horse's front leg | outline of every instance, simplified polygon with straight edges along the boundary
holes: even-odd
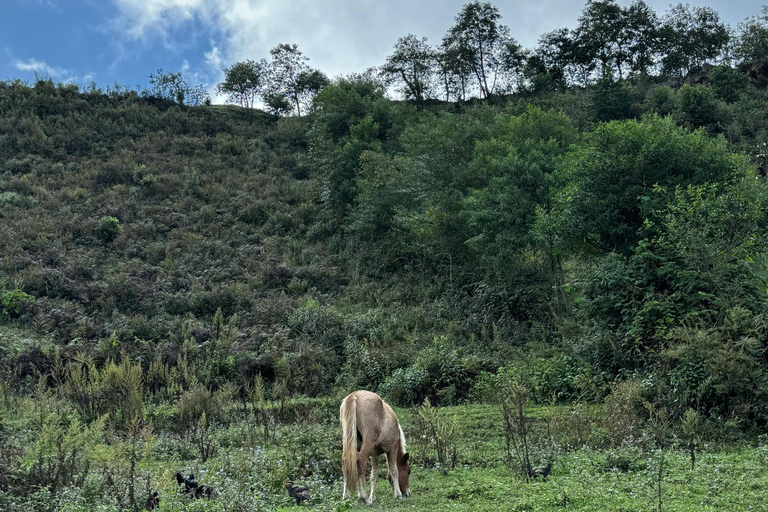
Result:
[[[371,455],[371,471],[370,480],[371,488],[370,493],[367,500],[367,504],[370,505],[374,502],[375,498],[375,490],[378,477],[378,456],[374,455]]]
[[[402,493],[400,489],[399,480],[399,474],[396,455],[390,455],[388,452],[386,456],[387,457],[388,469],[390,483],[392,484],[394,491],[394,498],[402,498]]]

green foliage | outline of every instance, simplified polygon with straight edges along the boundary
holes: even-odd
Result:
[[[435,459],[444,473],[449,469],[454,469],[456,464],[458,433],[456,418],[449,418],[439,408],[432,405],[429,398],[425,398],[422,404],[414,408],[412,412],[412,424],[409,430],[409,435],[420,448],[423,453],[435,454]],[[424,455],[424,462],[428,461],[428,456]]]
[[[746,67],[765,64],[768,53],[768,6],[763,5],[760,14],[749,18],[740,23],[738,27],[738,35],[736,41],[735,56],[742,61],[742,65]]]
[[[678,92],[677,99],[678,103],[675,115],[677,119],[681,124],[696,128],[713,125],[719,121],[718,103],[713,89],[708,86],[690,86],[686,84]]]
[[[181,72],[165,72],[158,68],[157,72],[149,75],[149,82],[152,87],[150,90],[150,94],[176,102],[180,105],[199,106],[210,103],[209,95],[202,85],[190,86],[183,77]]]
[[[28,311],[30,307],[34,302],[34,297],[17,288],[10,290],[4,288],[0,288],[0,313],[4,319],[14,319],[18,318]]]
[[[663,55],[661,62],[664,72],[669,76],[684,77],[696,68],[704,65],[707,61],[717,58],[724,50],[730,39],[728,28],[720,19],[719,13],[711,7],[694,7],[681,3],[670,7],[659,30],[660,39]]]
[[[749,83],[748,76],[729,66],[717,66],[710,72],[710,82],[713,90],[718,98],[729,103],[733,103],[739,100],[740,95],[747,91]]]
[[[123,227],[120,223],[119,219],[109,216],[105,216],[100,219],[96,227],[95,233],[97,237],[106,243],[114,241],[122,231]]]
[[[591,108],[590,110],[592,119],[596,122],[604,122],[616,120],[631,119],[636,117],[635,96],[634,91],[624,82],[618,81],[614,81],[611,76],[607,76],[598,81],[596,85],[592,88],[590,96]]]
[[[228,102],[237,104],[247,108],[253,108],[257,97],[262,94],[265,84],[267,76],[267,63],[264,61],[258,61],[248,60],[236,63],[224,70],[225,76],[224,81],[218,84],[216,89],[219,94],[228,94]]]
[[[418,404],[428,398],[437,403],[448,404],[453,404],[467,396],[475,372],[472,363],[461,358],[458,351],[450,347],[445,339],[439,338],[433,341],[432,350],[423,352],[410,367],[397,369],[386,379],[379,389],[382,394],[395,403],[404,406]]]
[[[321,91],[314,100],[315,116],[314,125],[310,135],[310,160],[323,178],[325,200],[339,214],[344,214],[354,201],[357,193],[356,178],[359,160],[364,151],[380,151],[382,143],[393,137],[399,115],[398,108],[385,99],[383,88],[371,81],[360,80],[354,81],[340,80]]]
[[[433,71],[435,57],[434,52],[427,43],[425,38],[420,39],[410,33],[407,37],[399,38],[395,45],[393,54],[387,57],[387,61],[382,68],[382,72],[387,75],[390,81],[402,84],[406,99],[411,99],[420,104],[424,102],[425,98],[430,96],[431,82],[431,75]]]
[[[670,192],[676,185],[712,183],[726,183],[746,174],[745,160],[727,152],[723,143],[706,137],[703,133],[691,133],[675,126],[671,119],[649,117],[639,121],[612,122],[600,126],[560,162],[557,175],[564,185],[555,198],[552,215],[543,217],[545,229],[553,229],[554,234],[573,247],[591,247],[604,252],[613,252],[626,257],[633,251],[641,235],[640,230],[654,215],[653,211],[670,200]]]
[[[662,86],[654,87],[648,92],[646,100],[652,111],[661,117],[665,117],[673,113],[676,105],[676,91],[669,86],[663,85]]]

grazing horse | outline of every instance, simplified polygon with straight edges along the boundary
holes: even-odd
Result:
[[[378,395],[368,391],[360,390],[352,393],[343,400],[340,409],[340,420],[342,428],[342,450],[343,496],[345,500],[356,484],[359,498],[371,505],[375,498],[375,488],[378,475],[378,458],[382,453],[386,455],[388,466],[388,478],[394,490],[394,498],[410,497],[409,482],[410,468],[408,464],[409,454],[405,452],[405,440],[403,432],[391,407]],[[366,461],[370,455],[371,461],[371,489],[370,496],[366,496],[364,481],[365,477]]]

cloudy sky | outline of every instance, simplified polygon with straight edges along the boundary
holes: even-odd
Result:
[[[466,0],[27,0],[0,0],[0,80],[15,78],[33,80],[36,75],[85,84],[94,81],[101,86],[117,83],[133,86],[146,85],[148,74],[159,68],[169,71],[182,70],[190,82],[213,86],[223,77],[221,69],[239,60],[267,58],[269,49],[280,43],[297,43],[312,65],[331,76],[364,70],[382,63],[398,38],[409,33],[428,37],[431,43],[437,44]],[[585,2],[579,0],[497,0],[503,23],[509,26],[514,37],[525,46],[534,46],[540,34],[563,26],[574,27]],[[718,10],[723,20],[734,27],[745,18],[760,12],[758,0],[710,0],[688,2],[692,5],[708,5]],[[646,0],[661,15],[668,7],[670,0]]]

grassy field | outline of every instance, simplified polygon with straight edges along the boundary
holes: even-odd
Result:
[[[443,421],[454,426],[455,467],[439,468],[426,437],[420,437],[412,411],[398,410],[414,460],[410,499],[394,500],[383,462],[374,505],[369,507],[355,500],[342,501],[339,462],[340,431],[336,421],[336,400],[302,401],[287,402],[282,416],[293,420],[272,426],[265,443],[263,426],[233,405],[231,415],[241,417],[226,426],[210,426],[193,434],[179,434],[162,421],[169,411],[159,408],[151,412],[156,427],[133,438],[109,432],[97,433],[85,428],[78,438],[88,462],[87,476],[76,485],[67,485],[54,495],[44,487],[22,498],[0,493],[0,510],[116,511],[126,509],[131,447],[136,447],[135,496],[141,510],[150,489],[160,494],[159,511],[341,510],[490,510],[529,511],[562,510],[597,511],[656,511],[659,506],[658,474],[661,451],[648,446],[643,436],[621,447],[571,447],[565,442],[581,435],[573,427],[572,417],[579,414],[588,423],[590,408],[544,407],[530,409],[532,452],[534,465],[546,458],[553,461],[552,475],[545,481],[526,482],[506,465],[501,414],[491,405],[458,406],[439,409]],[[673,444],[665,451],[661,487],[661,509],[679,511],[768,510],[767,448],[743,442],[715,447],[704,445],[692,471],[688,453]],[[47,447],[40,440],[51,427],[35,428],[35,404],[22,400],[14,412],[5,409],[2,433],[7,447],[24,446],[23,464],[35,465]],[[179,493],[174,477],[176,471],[194,475],[199,482],[215,489],[212,500],[191,500]],[[313,502],[297,506],[280,487],[287,481],[308,485],[312,489]],[[201,461],[201,445],[210,447],[206,462]],[[63,435],[64,445],[74,433]],[[571,424],[559,422],[563,418],[571,418]]]

